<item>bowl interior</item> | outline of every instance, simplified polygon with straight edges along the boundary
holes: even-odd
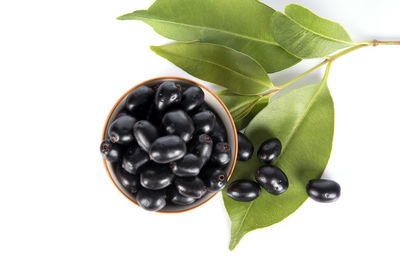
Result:
[[[185,87],[195,84],[199,86],[203,89],[205,96],[205,101],[215,113],[216,113],[223,123],[226,129],[228,142],[231,147],[231,162],[225,169],[228,176],[228,180],[232,172],[236,158],[237,142],[236,137],[236,130],[229,113],[219,101],[214,94],[213,94],[207,89],[199,84],[184,79],[170,78],[161,78],[159,79],[152,80],[144,84],[149,86],[153,86],[165,81],[173,81],[181,84]],[[211,197],[217,193],[207,193],[206,195],[192,204],[183,206],[168,205],[160,211],[165,212],[178,212],[191,209],[202,204],[211,198]],[[115,184],[125,196],[135,202],[136,202],[134,196],[127,191],[120,183],[117,178],[115,167],[112,163],[106,162],[106,166]],[[106,126],[106,130],[108,128],[110,123],[115,119],[117,115],[125,106],[126,97],[124,97],[117,105],[110,116]],[[140,86],[136,86],[129,91],[128,93],[134,90]]]

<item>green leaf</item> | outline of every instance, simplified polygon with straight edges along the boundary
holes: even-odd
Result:
[[[274,164],[285,172],[289,181],[289,187],[286,192],[278,196],[267,193],[264,189],[258,198],[251,202],[237,202],[228,197],[224,189],[223,194],[224,203],[231,220],[231,239],[229,247],[232,251],[246,233],[252,230],[269,226],[282,220],[292,213],[307,199],[306,184],[311,179],[320,178],[326,166],[331,152],[334,127],[334,108],[332,99],[325,82],[324,82],[295,89],[278,97],[269,103],[250,123],[246,129],[245,134],[253,143],[256,151],[262,142],[272,137],[279,138],[283,146],[281,155]],[[248,162],[237,162],[234,172],[229,183],[241,178],[254,179],[256,169],[262,165],[258,160],[255,152],[253,156]]]
[[[213,44],[201,43],[175,43],[161,46],[152,46],[151,48],[154,52],[170,61],[190,74],[203,80],[215,83],[223,86],[227,88],[232,92],[245,95],[257,94],[265,91],[265,90],[273,87],[272,83],[268,75],[258,63],[248,56],[244,54],[227,47]]]
[[[352,41],[350,37],[343,27],[337,23],[320,17],[316,15],[309,10],[299,5],[291,4],[285,8],[285,14],[277,12],[271,17],[271,29],[274,39],[285,49],[289,52],[301,58],[317,58],[327,56],[336,51],[357,44]]]
[[[225,90],[216,92],[216,95],[222,100],[229,110],[234,121],[236,126],[236,130],[241,130],[245,128],[252,119],[265,107],[266,107],[269,101],[269,98],[263,98],[260,96],[249,96],[239,95],[232,93],[228,90]],[[256,103],[254,107],[247,113],[247,115],[239,119],[239,115],[245,111],[247,107],[251,106],[255,101]]]
[[[269,26],[269,22],[274,10],[266,5],[255,0],[158,0],[147,10],[138,10],[120,17],[121,20],[140,20],[150,25],[158,33],[170,39],[181,41],[198,41],[223,45],[227,46],[246,54],[252,57],[261,64],[266,71],[270,73],[279,71],[287,68],[299,62],[301,60],[288,53],[277,44],[272,37]]]

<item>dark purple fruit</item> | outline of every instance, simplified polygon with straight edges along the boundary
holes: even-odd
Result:
[[[137,203],[144,209],[150,211],[157,211],[163,209],[166,205],[166,195],[164,191],[156,191],[143,188],[140,188],[137,193],[136,198]]]
[[[219,191],[223,189],[227,183],[227,176],[225,171],[221,169],[217,168],[211,168],[209,169],[204,171],[204,173],[202,176],[204,182],[209,192],[215,192]]]
[[[144,165],[149,161],[149,157],[148,154],[139,147],[132,147],[125,151],[125,152],[122,159],[122,168],[129,173],[134,174],[136,174],[140,168]]]
[[[273,166],[270,166],[266,165],[268,166],[263,166],[259,168],[256,172],[256,179],[259,184],[268,192],[274,195],[279,195],[283,193],[287,190],[289,185],[288,180],[285,174],[284,174],[282,170],[277,167]]]
[[[123,166],[118,166],[116,170],[117,174],[117,178],[123,187],[127,189],[130,193],[136,193],[138,190],[140,186],[139,183],[139,176],[137,175],[131,174],[125,171],[122,167]]]
[[[148,106],[153,100],[154,96],[154,92],[152,88],[148,87],[149,86],[142,85],[134,90],[127,96],[125,106],[128,111],[133,113],[142,107]]]
[[[228,143],[222,142],[221,143],[217,143],[214,147],[213,152],[211,158],[212,162],[219,166],[223,167],[226,166],[230,163],[231,159],[231,149]]]
[[[237,201],[243,202],[247,202],[251,201],[255,199],[259,196],[261,191],[259,186],[256,182],[249,180],[244,179],[240,179],[231,183],[228,187],[226,192],[229,197]]]
[[[201,159],[201,166],[204,166],[209,160],[212,154],[213,146],[213,142],[211,138],[211,137],[206,134],[201,134],[194,139],[190,145],[190,151]]]
[[[186,145],[184,141],[178,136],[174,135],[169,135],[158,138],[154,141],[150,148],[149,154],[152,160],[158,163],[167,163],[178,160],[183,157],[186,153]]]
[[[166,113],[163,117],[162,119],[162,123],[167,133],[173,135],[177,135],[181,137],[185,142],[187,142],[191,139],[195,129],[192,120],[187,113],[182,110],[174,110],[176,111],[171,111]]]
[[[201,133],[206,133],[206,134],[212,131],[215,125],[216,117],[214,113],[210,111],[205,111],[197,113],[192,117],[193,123],[194,123],[196,132]]]
[[[222,142],[226,142],[227,140],[227,135],[225,126],[219,118],[217,118],[216,121],[214,128],[210,133],[211,138],[212,138],[215,143]]]
[[[170,108],[175,106],[181,102],[182,96],[181,90],[175,83],[170,81],[166,81],[161,84],[158,88],[155,95],[155,102],[156,108],[160,111],[165,111],[169,109]]]
[[[206,186],[205,186],[203,181],[198,177],[177,177],[174,182],[175,186],[180,194],[184,196],[193,198],[198,199],[205,195],[207,191]]]
[[[202,162],[200,158],[197,156],[193,154],[186,154],[184,157],[177,161],[169,163],[172,171],[175,175],[184,177],[191,176],[197,176],[200,172],[202,166]]]
[[[121,110],[116,116],[116,120],[117,119],[123,116],[127,115],[131,116],[127,110],[125,109]]]
[[[148,109],[147,113],[145,117],[146,120],[150,122],[154,125],[160,125],[161,123],[162,115],[156,108],[154,103],[151,103]]]
[[[114,121],[111,124],[108,129],[108,135],[110,139],[111,142],[121,144],[128,144],[133,142],[134,140],[133,131],[133,127],[136,121],[135,117],[130,116],[126,115],[118,118]]]
[[[148,189],[155,190],[157,190],[165,188],[171,184],[172,184],[174,178],[174,174],[173,174],[168,166],[169,165],[162,165],[154,163],[145,166],[143,170],[141,171],[140,176],[140,184],[144,187]]]
[[[334,181],[330,180],[320,179],[314,179],[309,181],[306,188],[307,188],[307,192],[310,197],[315,201],[327,203],[335,201],[340,197],[341,191],[340,185]]]
[[[133,128],[133,132],[138,144],[144,151],[149,152],[150,147],[153,142],[159,137],[159,132],[157,128],[151,123],[149,121],[143,120],[139,120],[141,121],[136,122]]]
[[[190,112],[200,107],[204,102],[204,93],[202,89],[200,87],[196,86],[191,86],[184,91],[182,95],[182,99],[181,104],[182,108],[187,112]]]
[[[238,145],[237,160],[240,161],[246,161],[250,159],[251,158],[254,151],[254,149],[253,145],[249,139],[243,134],[239,132],[237,134],[238,141]]]
[[[190,197],[186,197],[180,194],[176,187],[172,186],[171,186],[168,191],[168,199],[172,204],[179,205],[188,205],[193,203],[197,199]]]
[[[257,155],[260,161],[261,161],[265,163],[270,163],[272,162],[279,157],[280,154],[282,149],[282,145],[280,141],[276,138],[272,138],[262,143],[258,150]]]
[[[101,143],[100,150],[101,154],[103,158],[110,162],[116,162],[120,160],[121,159],[122,149],[120,145],[113,143],[109,140],[105,140]]]

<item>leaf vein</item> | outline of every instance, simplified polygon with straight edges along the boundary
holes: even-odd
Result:
[[[166,23],[172,24],[194,28],[196,28],[202,30],[206,30],[215,31],[235,36],[244,39],[252,40],[253,41],[267,44],[272,45],[277,47],[281,47],[278,43],[270,41],[264,40],[249,36],[221,29],[204,26],[198,25],[194,25],[180,22],[176,22],[167,20],[153,18],[153,17],[149,18],[149,17],[135,15],[135,17],[141,19],[145,20],[149,20]]]
[[[248,80],[252,81],[266,87],[267,88],[271,88],[271,85],[267,84],[262,81],[255,79],[243,74],[228,67],[214,62],[208,60],[204,60],[192,57],[179,55],[177,54],[173,54],[177,57],[179,57],[197,61],[202,62],[204,62],[230,71],[238,75],[243,77]]]

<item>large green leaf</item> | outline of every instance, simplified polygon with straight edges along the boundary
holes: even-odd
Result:
[[[198,41],[223,45],[228,46],[243,53],[247,54],[259,62],[267,72],[271,73],[285,69],[297,63],[301,60],[288,53],[275,42],[270,33],[269,22],[274,10],[266,5],[255,0],[158,0],[147,10],[138,10],[120,17],[121,20],[140,20],[150,25],[158,33],[170,39],[181,41]]]
[[[271,17],[271,29],[274,39],[285,49],[289,52],[301,58],[315,58],[327,56],[340,49],[355,45],[346,31],[340,24],[320,17],[316,15],[309,10],[299,5],[291,4],[285,8],[285,14],[277,12]]]
[[[269,226],[282,220],[292,213],[307,199],[306,184],[311,179],[320,178],[327,164],[331,151],[334,127],[334,108],[331,96],[325,82],[299,88],[282,95],[269,103],[250,123],[246,129],[245,134],[253,143],[256,151],[262,142],[272,137],[279,138],[283,145],[282,152],[275,164],[285,172],[289,181],[289,187],[287,191],[279,196],[271,195],[263,189],[261,195],[255,200],[251,202],[237,202],[226,196],[226,189],[223,193],[224,203],[231,220],[231,239],[229,247],[232,250],[246,233],[255,229]],[[262,165],[258,160],[255,152],[249,162],[237,162],[234,172],[229,183],[241,178],[254,179],[256,169]]]
[[[225,90],[216,92],[219,97],[225,104],[229,110],[231,114],[236,125],[236,129],[240,130],[244,129],[253,118],[265,107],[266,107],[269,101],[269,98],[263,98],[260,96],[247,96],[239,95],[232,93],[228,90]],[[242,115],[250,105],[251,106],[254,102],[255,104],[245,115],[241,117],[241,113]]]
[[[170,61],[190,74],[201,79],[221,85],[227,88],[232,92],[245,95],[257,94],[273,87],[272,83],[267,74],[259,64],[247,55],[236,51],[230,48],[218,45],[205,43],[174,43],[161,46],[152,46],[151,48],[154,52]]]

